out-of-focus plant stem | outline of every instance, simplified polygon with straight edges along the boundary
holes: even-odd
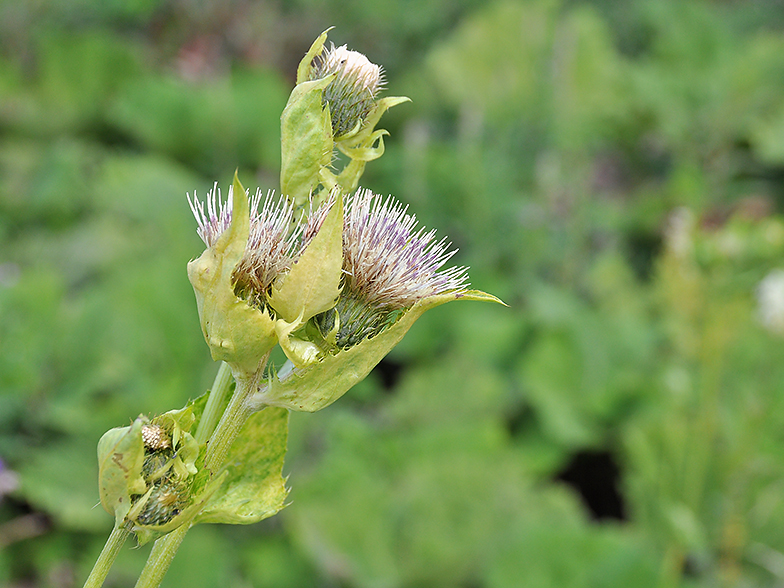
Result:
[[[131,532],[122,525],[115,525],[106,542],[93,568],[84,585],[84,588],[100,588],[113,564],[122,546]]]

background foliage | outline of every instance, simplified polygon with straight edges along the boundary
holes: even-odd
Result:
[[[182,405],[208,388],[216,370],[201,336],[184,264],[202,251],[184,194],[227,184],[237,164],[246,186],[276,187],[279,162],[279,116],[293,82],[296,63],[318,33],[333,23],[332,40],[364,52],[386,68],[390,93],[414,99],[386,115],[387,154],[369,166],[362,185],[397,197],[461,248],[455,262],[472,266],[472,284],[506,299],[511,308],[465,303],[428,313],[382,365],[339,403],[315,415],[293,415],[287,469],[293,505],[275,518],[249,527],[201,526],[190,533],[164,584],[170,586],[413,588],[417,587],[780,586],[784,580],[784,286],[769,288],[784,263],[784,13],[780,2],[553,0],[440,0],[427,2],[192,0],[2,0],[0,12],[0,584],[18,587],[81,586],[112,524],[97,504],[95,444],[102,433],[145,411],[153,415]],[[150,548],[126,549],[106,585],[131,586]]]

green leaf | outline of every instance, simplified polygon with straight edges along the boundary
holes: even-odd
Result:
[[[329,109],[324,107],[322,101],[323,91],[334,78],[334,74],[323,79],[303,82],[297,85],[293,90],[281,116],[281,169],[280,182],[282,194],[292,199],[296,206],[304,206],[313,190],[319,185],[319,171],[331,163],[333,148],[332,128]]]
[[[279,278],[273,286],[270,304],[281,318],[291,325],[301,325],[312,317],[333,307],[340,293],[340,282],[343,258],[342,250],[343,214],[343,198],[339,196],[332,207],[318,232],[287,274]]]
[[[282,381],[274,376],[263,389],[252,400],[262,405],[280,406],[298,411],[314,412],[327,406],[339,398],[353,386],[365,378],[375,366],[398,343],[413,324],[425,311],[454,300],[468,300],[489,301],[504,304],[498,298],[480,291],[469,291],[462,294],[449,293],[424,299],[418,302],[412,307],[393,325],[374,337],[365,340],[353,347],[325,357],[320,361],[300,369],[296,369]]]
[[[289,412],[283,408],[267,407],[250,418],[229,451],[225,473],[226,477],[219,489],[207,502],[201,512],[195,519],[195,523],[211,523],[244,524],[254,523],[274,515],[284,507],[288,492],[282,472],[287,443]]]
[[[115,515],[116,524],[121,524],[131,507],[131,494],[143,494],[147,488],[142,475],[142,469],[144,457],[144,446],[141,434],[141,428],[147,421],[142,417],[138,417],[131,426],[111,429],[103,435],[98,444],[99,480],[99,491],[101,503],[107,512]]]
[[[233,188],[233,211],[231,224],[212,247],[208,248],[200,257],[188,264],[188,276],[194,288],[203,334],[215,361],[222,360],[234,365],[247,373],[256,371],[260,360],[274,347],[276,340],[273,320],[268,313],[252,306],[235,295],[232,273],[244,254],[249,232],[249,204],[247,196],[235,173]]]

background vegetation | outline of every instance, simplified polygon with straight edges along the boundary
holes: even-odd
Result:
[[[780,586],[784,581],[784,280],[784,79],[784,8],[779,1],[446,0],[385,2],[349,0],[2,0],[0,15],[0,584],[16,587],[80,587],[111,527],[111,517],[97,507],[95,445],[101,433],[138,415],[176,408],[207,389],[216,370],[202,338],[184,264],[202,251],[184,194],[227,184],[237,164],[245,185],[277,186],[280,114],[292,86],[296,63],[318,33],[333,24],[332,40],[364,52],[387,69],[389,93],[413,98],[384,117],[391,133],[385,157],[370,166],[362,184],[408,203],[425,225],[437,227],[461,249],[455,262],[470,265],[473,285],[506,299],[509,309],[466,302],[428,313],[372,376],[337,404],[315,415],[292,415],[288,471],[293,505],[273,519],[250,527],[200,526],[189,534],[164,586],[295,588]],[[126,546],[107,586],[131,586],[149,551]]]

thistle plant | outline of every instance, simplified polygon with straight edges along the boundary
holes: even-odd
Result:
[[[125,539],[132,533],[140,544],[156,540],[136,587],[158,587],[189,527],[201,523],[250,524],[273,515],[285,506],[287,490],[281,473],[285,454],[289,410],[315,412],[337,400],[376,366],[426,310],[456,299],[501,302],[491,295],[469,289],[467,267],[444,267],[455,252],[447,240],[420,226],[415,216],[397,200],[357,187],[366,163],[383,155],[385,130],[375,129],[385,110],[408,99],[378,96],[383,84],[382,70],[363,55],[340,47],[325,48],[326,31],[316,40],[298,67],[296,84],[281,117],[282,164],[280,196],[258,190],[251,197],[235,176],[225,198],[216,184],[203,200],[195,194],[188,200],[206,251],[188,264],[187,271],[195,293],[200,324],[213,359],[222,363],[211,391],[180,408],[155,417],[140,416],[130,426],[112,429],[98,442],[100,504],[115,517],[115,527],[85,586],[100,586]],[[270,352],[279,345],[288,360],[277,370],[267,365]],[[342,169],[335,169],[335,151],[341,151],[349,160]]]

